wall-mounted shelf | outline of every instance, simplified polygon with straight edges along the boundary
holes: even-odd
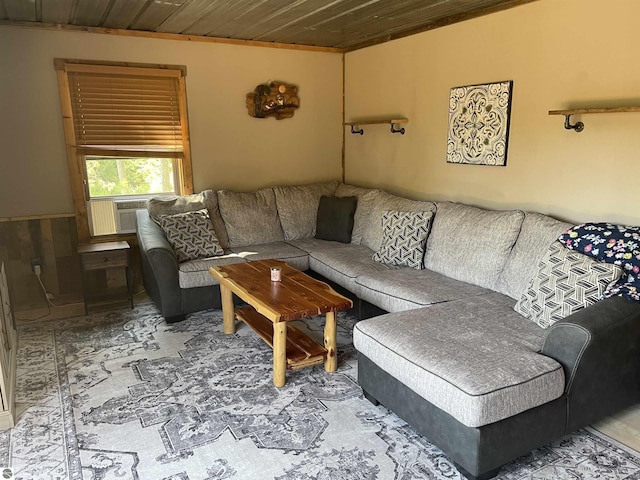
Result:
[[[408,123],[408,119],[404,118],[389,118],[387,119],[365,120],[358,121],[344,122],[343,125],[351,127],[351,133],[363,135],[364,131],[362,128],[357,128],[363,125],[384,124],[389,124],[391,133],[399,133],[403,135],[406,129],[402,128],[397,129],[396,126],[402,124]]]
[[[564,127],[567,129],[572,129],[579,133],[584,130],[584,122],[576,122],[573,126],[570,122],[570,116],[577,114],[613,113],[640,112],[640,107],[635,107],[624,107],[602,108],[587,108],[577,109],[555,110],[551,110],[547,113],[550,115],[561,115],[565,116],[565,122]]]

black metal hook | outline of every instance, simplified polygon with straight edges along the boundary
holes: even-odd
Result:
[[[404,135],[405,131],[404,127],[397,129],[394,128],[396,124],[392,123],[391,122],[391,127],[390,129],[391,133],[399,133],[403,135]]]
[[[355,125],[351,125],[351,133],[354,134],[358,134],[363,135],[364,131],[362,128],[360,128],[357,130],[355,129]]]
[[[565,121],[564,125],[565,129],[572,129],[576,131],[577,132],[581,132],[584,130],[584,126],[583,122],[577,122],[573,125],[570,124],[570,120],[571,114],[567,114],[569,115],[565,115]]]

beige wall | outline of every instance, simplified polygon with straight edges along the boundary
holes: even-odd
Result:
[[[195,191],[210,188],[228,188],[246,190],[277,183],[302,183],[341,177],[342,135],[342,56],[337,54],[230,45],[24,29],[0,26],[0,217],[68,213],[73,211],[69,183],[56,77],[53,65],[53,57],[117,61],[178,64],[187,66],[187,90]],[[268,80],[282,80],[299,86],[300,108],[291,120],[257,119],[248,117],[244,95]]]
[[[614,3],[597,0],[542,0],[525,6],[346,54],[346,120],[389,115],[409,117],[406,135],[390,134],[386,126],[366,126],[364,136],[346,134],[346,180],[351,183],[380,186],[415,197],[454,200],[491,208],[520,208],[545,212],[570,221],[604,220],[640,225],[640,194],[636,184],[640,168],[640,113],[585,115],[571,120],[582,120],[586,126],[582,134],[563,129],[564,116],[548,116],[548,110],[578,107],[640,105],[640,58],[638,53],[637,20],[640,16],[640,1],[618,0]],[[513,79],[514,84],[507,168],[446,164],[446,150],[449,89],[453,87]]]
[[[366,126],[364,137],[346,134],[346,181],[366,185],[375,185],[416,197],[455,200],[492,208],[521,208],[542,211],[571,221],[604,220],[640,225],[637,190],[633,188],[640,163],[640,113],[584,115],[585,132],[564,131],[562,117],[548,116],[547,110],[574,107],[640,105],[640,68],[635,47],[635,19],[640,17],[640,1],[618,0],[614,8],[597,0],[542,0],[525,6],[350,53],[346,57],[346,119],[392,115],[406,116],[410,119],[405,136],[391,135],[385,126]],[[56,81],[52,63],[54,57],[179,64],[186,65],[195,190],[210,188],[252,189],[275,183],[296,183],[340,177],[341,152],[341,56],[336,54],[0,27],[0,217],[72,212]],[[449,88],[501,80],[514,80],[508,167],[453,166],[445,162]],[[244,94],[268,79],[289,81],[300,86],[301,107],[292,120],[254,119],[245,113]]]

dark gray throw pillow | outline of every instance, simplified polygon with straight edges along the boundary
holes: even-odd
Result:
[[[324,240],[335,241],[343,243],[350,243],[352,230],[354,225],[354,216],[357,204],[357,197],[353,196],[341,197],[337,197],[321,196],[318,209],[315,238]]]

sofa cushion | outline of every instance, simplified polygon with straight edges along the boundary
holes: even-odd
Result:
[[[222,256],[204,259],[200,259],[187,261],[178,265],[178,279],[180,288],[191,288],[215,285],[220,283],[210,275],[208,269],[213,266],[218,266],[246,262],[244,258],[232,253]]]
[[[335,192],[335,196],[341,197],[348,196],[354,196],[359,199],[366,194],[380,192],[380,189],[361,187],[344,183],[340,183],[337,187]]]
[[[310,253],[309,260],[310,268],[314,271],[321,274],[326,278],[352,291],[354,290],[354,281],[356,277],[364,274],[388,270],[393,268],[372,260],[373,251],[367,247],[355,244],[346,244],[335,242],[326,242],[326,247]]]
[[[307,253],[291,245],[281,242],[272,243],[241,247],[234,247],[232,252],[226,255],[213,258],[188,261],[178,265],[179,284],[181,288],[190,288],[219,284],[209,273],[208,269],[213,266],[219,266],[229,264],[241,263],[252,260],[271,259],[283,260],[291,266],[302,271],[308,270],[309,265]]]
[[[590,306],[602,298],[606,289],[620,278],[623,272],[622,268],[618,266],[599,262],[581,253],[567,249],[560,242],[556,241],[551,244],[545,256],[539,264],[536,275],[530,281],[521,298],[514,307],[516,311],[535,322],[541,327],[546,328],[565,317],[583,308]]]
[[[386,211],[382,217],[383,238],[379,250],[374,253],[373,260],[394,266],[405,266],[422,270],[425,246],[432,216],[432,212],[410,212]]]
[[[331,250],[329,249],[335,248],[335,243],[333,242],[318,239],[314,238],[307,238],[303,239],[299,239],[295,240],[287,241],[287,243],[296,247],[308,253],[312,253],[320,251]]]
[[[527,286],[531,278],[535,275],[538,265],[547,252],[550,244],[557,240],[561,233],[569,229],[572,225],[542,214],[533,212],[526,212],[520,232],[503,270],[500,274],[496,286],[496,290],[518,300]]]
[[[357,197],[353,196],[345,197],[322,196],[319,202],[316,225],[316,231],[315,238],[319,239],[344,243],[349,243],[351,240],[351,233],[353,229],[354,221],[354,215],[357,204]]]
[[[439,201],[427,243],[425,258],[425,267],[456,279],[484,287],[493,289],[517,238],[525,214],[520,211],[492,211],[461,204]]]
[[[229,247],[233,247],[283,241],[284,237],[277,210],[275,195],[270,187],[253,192],[235,192],[223,190],[218,191],[218,201],[220,212],[225,223],[229,239]]]
[[[247,261],[251,261],[269,259],[273,259],[282,260],[292,267],[302,271],[305,271],[309,269],[308,253],[287,243],[281,242],[274,242],[272,243],[255,245],[251,246],[237,247],[231,248],[232,252]]]
[[[468,297],[490,293],[490,290],[463,282],[429,270],[417,270],[406,268],[367,273],[358,276],[355,280],[355,286],[353,292],[360,298],[389,312],[402,311],[455,300]]]
[[[147,209],[151,218],[159,225],[159,217],[163,215],[170,215],[203,209],[207,208],[217,238],[223,249],[228,248],[229,244],[226,229],[218,207],[218,198],[216,192],[208,189],[196,194],[179,196],[159,196],[151,198],[147,202]]]
[[[273,189],[275,194],[278,213],[283,230],[285,240],[291,240],[312,237],[315,235],[317,212],[321,195],[333,196],[339,182],[335,181],[327,182],[296,186],[278,186]]]
[[[146,204],[150,217],[157,223],[159,223],[159,218],[164,215],[172,215],[178,213],[183,213],[196,210],[200,210],[207,207],[209,199],[216,194],[211,190],[206,190],[197,194],[178,196],[180,195],[168,195],[153,197],[148,200]]]
[[[357,244],[361,244],[363,239],[364,233],[369,225],[371,217],[371,210],[375,204],[374,200],[380,192],[380,190],[360,187],[342,183],[336,189],[335,197],[354,196],[358,198],[358,203],[354,217],[354,226],[353,228],[351,242]],[[377,250],[379,245],[374,249]]]
[[[480,427],[512,416],[558,398],[563,394],[565,384],[563,368],[558,362],[539,353],[545,337],[543,329],[523,318],[512,310],[514,300],[497,292],[408,311],[384,315],[357,323],[354,329],[354,346],[360,352],[423,398],[469,427]]]
[[[362,239],[361,243],[375,251],[379,250],[383,237],[383,231],[382,218],[385,212],[392,210],[407,212],[435,212],[436,208],[435,203],[428,201],[413,200],[394,195],[384,191],[375,191],[369,194],[363,195],[359,200],[359,208],[361,209],[363,217]]]
[[[224,252],[217,239],[207,209],[202,209],[194,211],[169,215],[161,215],[159,218],[159,223],[165,234],[169,243],[176,254],[178,262],[222,255]]]

